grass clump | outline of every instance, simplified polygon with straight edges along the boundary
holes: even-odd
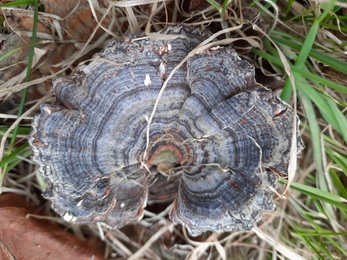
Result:
[[[240,39],[247,43],[245,49],[250,48],[254,56],[247,55],[264,73],[278,76],[283,82],[281,98],[295,107],[301,120],[302,136],[306,147],[298,161],[298,167],[291,169],[293,179],[280,181],[282,185],[291,185],[286,194],[287,199],[278,201],[277,212],[265,214],[259,227],[248,233],[236,232],[220,235],[208,233],[193,241],[183,232],[170,225],[163,225],[163,229],[158,228],[157,234],[170,234],[178,251],[188,259],[197,259],[201,256],[217,259],[272,259],[286,257],[292,259],[347,259],[346,229],[347,189],[347,121],[346,116],[347,70],[346,43],[347,23],[346,8],[337,1],[318,2],[280,1],[265,1],[264,5],[257,1],[251,1],[242,8],[257,6],[264,20],[269,22],[269,31],[259,25],[259,15],[250,20],[246,19],[237,1],[208,1],[208,5],[189,12],[184,1],[115,1],[106,6],[95,6],[90,2],[89,7],[94,13],[93,17],[103,33],[99,41],[92,37],[98,31],[94,29],[90,38],[80,42],[55,36],[49,39],[49,44],[64,44],[69,41],[79,48],[74,55],[62,61],[63,66],[40,79],[34,79],[30,77],[40,64],[33,67],[36,47],[45,49],[44,40],[36,38],[39,19],[38,0],[20,0],[0,5],[0,9],[21,5],[31,5],[34,23],[30,40],[27,44],[29,53],[25,80],[1,93],[2,97],[23,88],[20,103],[16,109],[16,118],[31,116],[30,112],[23,114],[25,110],[27,87],[43,82],[56,75],[74,69],[80,58],[105,46],[105,42],[113,38],[121,39],[125,34],[143,31],[149,33],[160,30],[168,23],[184,22],[199,26],[211,26],[215,31],[215,39],[236,45]],[[18,120],[11,126],[8,120],[13,120],[11,111],[1,111],[0,136],[2,140],[0,150],[1,190],[25,194],[33,201],[37,201],[38,190],[44,189],[44,184],[29,158],[30,150],[24,138],[30,130],[28,122]],[[102,227],[92,225],[80,228],[69,226],[77,234],[94,234],[102,239],[105,246],[105,255],[109,257],[116,254],[123,257],[145,256],[150,259],[169,258],[169,252],[158,236],[151,240],[148,230],[154,227],[158,220],[166,223],[167,210],[160,214],[147,211],[146,218],[132,227],[139,235],[134,237],[128,229],[109,231]],[[0,57],[0,62],[22,48],[18,46]],[[245,27],[254,29],[258,34],[247,35]],[[63,21],[53,17],[56,30]],[[42,100],[31,109],[36,109]],[[31,188],[23,188],[22,183]]]
[[[288,102],[292,97],[293,85],[285,71],[285,67],[277,50],[272,43],[278,46],[289,64],[298,98],[299,113],[301,116],[304,139],[307,147],[303,157],[312,165],[305,164],[300,167],[298,172],[299,180],[303,183],[291,183],[291,189],[297,191],[296,196],[290,197],[287,209],[290,215],[297,214],[297,219],[288,217],[286,228],[292,244],[303,248],[310,249],[314,259],[342,259],[347,256],[345,224],[346,220],[346,190],[343,183],[346,175],[346,143],[347,139],[346,98],[346,90],[347,69],[345,46],[343,32],[338,25],[344,24],[347,17],[339,14],[344,10],[335,0],[312,6],[301,6],[303,12],[295,15],[291,13],[293,1],[288,3],[281,21],[284,27],[278,27],[270,32],[270,40],[264,40],[264,50],[253,49],[253,52],[269,61],[278,73],[285,77],[286,83],[280,97]],[[328,37],[333,35],[334,42]]]

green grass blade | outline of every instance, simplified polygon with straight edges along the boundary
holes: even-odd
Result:
[[[208,3],[216,9],[219,10],[221,9],[219,4],[217,3],[213,0],[207,0]]]
[[[341,247],[339,242],[337,242],[334,235],[330,236],[331,230],[322,228],[318,223],[317,215],[312,212],[308,212],[304,209],[301,206],[294,198],[289,198],[290,203],[292,204],[300,215],[309,222],[313,229],[306,228],[302,228],[300,224],[298,225],[294,225],[295,232],[291,232],[292,235],[304,241],[305,246],[307,243],[316,254],[317,256],[321,256],[321,259],[325,259],[328,257],[332,257],[330,253],[324,249],[329,245],[331,245],[340,251],[343,255],[347,256],[347,252]],[[347,232],[334,232],[333,234],[345,235],[343,234]],[[316,233],[321,234],[316,237],[311,235],[312,233]],[[323,258],[322,254],[323,251],[326,257]],[[322,238],[328,241],[322,241],[321,237]],[[319,205],[316,202],[315,205]]]
[[[18,155],[21,157],[18,157],[14,160],[8,163],[7,169],[7,173],[8,172],[12,169],[16,167],[19,163],[23,162],[23,159],[21,158],[25,158],[28,157],[31,153],[31,149],[26,149],[28,150],[25,150],[21,153]]]
[[[22,127],[19,127],[17,134],[18,135],[26,136],[31,130],[31,127],[26,127],[20,126]],[[10,128],[6,127],[0,127],[0,137],[4,137],[3,136],[7,131]],[[12,134],[8,135],[11,136],[11,135]]]
[[[327,232],[322,232],[315,230],[306,230],[304,231],[297,231],[296,234],[303,235],[307,236],[305,237],[312,236],[343,236],[347,236],[347,232],[331,232],[325,231]]]
[[[308,120],[310,126],[311,134],[311,140],[313,147],[313,157],[317,171],[318,181],[318,185],[319,189],[323,192],[327,192],[328,190],[327,183],[324,175],[324,171],[322,155],[322,151],[320,134],[320,130],[315,113],[315,111],[310,98],[304,93],[300,93],[300,99],[304,107],[306,116]],[[328,216],[334,218],[334,213],[331,205],[328,201],[328,203],[323,205],[325,211]],[[312,91],[314,89],[309,87]],[[311,197],[314,198],[316,197]],[[318,199],[320,198],[315,198]]]
[[[311,49],[308,55],[313,58],[325,64],[326,65],[331,67],[340,72],[347,74],[347,66],[346,62],[326,54],[322,52],[323,50],[319,51],[314,49]],[[278,37],[271,35],[272,40],[276,42],[276,43],[280,43],[293,49],[298,51],[300,50],[302,45],[291,40],[286,39],[284,38]]]
[[[339,153],[328,148],[326,148],[326,151],[328,155],[332,158],[337,165],[339,167],[340,167],[345,175],[346,177],[347,175],[347,158]]]
[[[9,57],[9,56],[13,54],[24,47],[21,46],[16,48],[15,48],[9,51],[1,56],[0,57],[0,62],[4,60]]]
[[[36,41],[36,37],[38,22],[38,0],[34,0],[34,11],[33,26],[31,44],[29,51],[28,67],[25,81],[29,83],[30,79],[32,67],[34,56],[34,47],[33,43],[37,42]],[[22,91],[22,95],[20,105],[18,111],[18,117],[19,117],[23,114],[25,103],[27,93],[28,89],[27,88]],[[9,149],[8,154],[11,154],[12,149],[17,137],[18,130],[20,126],[19,127],[19,123],[13,130]],[[7,170],[7,164],[5,164],[1,179],[3,179]]]
[[[343,137],[346,143],[347,143],[347,120],[346,118],[338,108],[335,102],[333,102],[330,98],[326,98],[326,101],[329,106],[331,111],[332,111],[332,116],[333,114],[335,118],[340,129],[340,133]],[[334,128],[337,130],[338,130],[338,128]]]
[[[299,73],[303,76],[313,81],[327,86],[331,88],[339,91],[343,93],[347,93],[347,87],[327,79],[321,77],[310,72],[306,70],[301,69],[293,65],[292,64],[291,68],[293,72]],[[252,49],[252,52],[261,57],[262,57],[267,60],[274,64],[279,66],[283,66],[282,63],[279,58],[276,57],[269,54],[256,49]],[[347,63],[344,63],[344,66],[347,66]],[[283,88],[283,92],[287,91]]]
[[[340,177],[339,177],[334,169],[330,169],[329,172],[335,185],[339,191],[339,192],[343,198],[347,199],[347,191],[345,186],[341,181]]]
[[[16,156],[29,146],[28,143],[26,143],[22,145],[14,151],[9,154],[0,161],[0,167],[2,167],[9,163],[14,162],[12,161],[16,160]]]
[[[3,4],[0,4],[0,7],[10,7],[24,5],[33,5],[35,2],[35,0],[17,0],[15,1]]]
[[[301,84],[298,87],[299,94],[302,95],[304,94],[312,100],[318,108],[321,114],[327,122],[333,126],[333,128],[337,130],[343,137],[347,142],[347,131],[345,130],[347,126],[347,119],[337,107],[336,103],[331,100],[331,99],[326,97],[322,95],[315,89],[309,84],[307,82],[304,77],[296,73],[296,80]]]
[[[312,198],[320,200],[335,206],[341,210],[347,210],[347,200],[335,194],[330,193],[326,191],[316,188],[302,184],[293,182],[291,185],[291,188],[301,193],[311,197]],[[286,180],[282,179],[281,178],[281,182],[286,183]]]
[[[0,62],[4,60],[19,50],[23,48],[35,46],[39,44],[42,44],[43,42],[44,41],[39,41],[37,42],[33,42],[29,44],[23,45],[15,48],[9,51],[1,56],[0,57]]]
[[[331,9],[335,4],[337,0],[333,0],[328,3],[322,3],[322,6],[324,6],[324,10],[323,14],[319,15],[317,14],[313,24],[308,33],[306,37],[296,61],[295,62],[295,66],[299,69],[303,67],[308,57],[313,45],[316,38],[316,37],[320,22],[324,19],[326,15],[328,15]],[[288,101],[291,95],[292,91],[292,87],[291,83],[289,79],[287,79],[284,89],[285,91],[282,92],[281,97],[283,100]],[[297,73],[294,72],[293,75],[295,79],[295,77]]]

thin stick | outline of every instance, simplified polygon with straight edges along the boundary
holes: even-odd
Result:
[[[139,259],[151,245],[163,235],[167,230],[172,228],[173,227],[173,223],[169,223],[163,227],[154,235],[136,252],[129,258],[128,259],[128,260],[132,260]]]

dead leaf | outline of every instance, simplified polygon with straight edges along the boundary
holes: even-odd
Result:
[[[26,217],[28,213],[36,214],[38,210],[33,206],[26,202],[24,198],[18,195],[10,193],[0,195],[0,217],[1,221],[0,230],[0,259],[14,259],[18,260],[25,259],[35,259],[39,260],[48,259],[52,260],[57,259],[62,260],[75,259],[73,260],[84,259],[104,259],[101,253],[94,247],[60,228],[47,220],[40,220]]]

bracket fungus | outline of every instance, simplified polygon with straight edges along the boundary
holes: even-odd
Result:
[[[260,218],[263,210],[274,210],[273,193],[270,186],[275,187],[278,175],[286,176],[289,161],[293,130],[293,110],[271,91],[256,82],[254,78],[254,67],[246,61],[240,59],[235,51],[228,46],[205,49],[195,49],[210,34],[196,28],[182,25],[168,26],[163,33],[162,40],[153,40],[143,37],[138,39],[133,35],[127,36],[123,42],[112,41],[101,54],[96,54],[91,63],[78,67],[72,78],[56,78],[53,82],[53,90],[57,101],[53,104],[44,104],[32,123],[33,129],[28,138],[33,151],[33,160],[40,165],[39,169],[45,178],[47,186],[44,196],[52,201],[52,207],[68,221],[77,222],[100,222],[112,227],[121,227],[129,222],[142,219],[147,203],[173,198],[174,202],[169,215],[173,222],[183,224],[192,236],[196,236],[207,230],[220,232],[234,230],[251,230]],[[297,136],[297,149],[302,150],[301,140]]]

